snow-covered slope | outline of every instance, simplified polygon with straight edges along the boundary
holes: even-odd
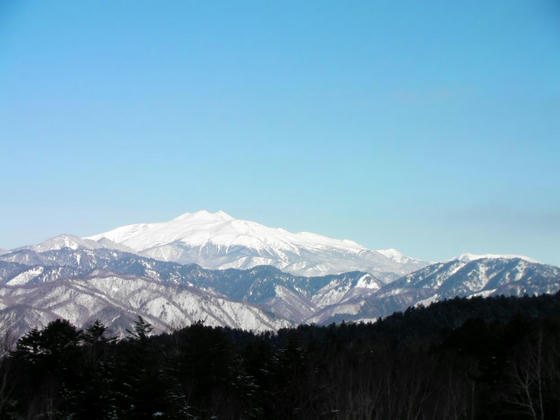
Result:
[[[207,325],[216,326],[220,325],[256,331],[273,330],[291,325],[288,321],[272,317],[253,305],[234,301],[193,287],[179,286],[160,283],[144,277],[116,275],[112,273],[99,271],[86,278],[25,285],[6,283],[9,285],[0,288],[0,324],[19,333],[31,328],[44,326],[49,322],[58,318],[64,318],[79,326],[83,326],[98,319],[118,334],[123,334],[139,314],[161,332],[186,326],[201,319]],[[24,324],[15,322],[18,313],[24,317]]]
[[[293,274],[310,276],[335,274],[352,271],[362,271],[369,272],[384,280],[389,281],[425,266],[427,263],[405,256],[395,250],[370,250],[350,240],[339,240],[308,232],[292,233],[280,228],[271,228],[254,222],[236,219],[221,211],[214,213],[200,211],[193,213],[186,213],[168,222],[136,224],[122,227],[84,239],[95,241],[106,239],[133,250],[139,254],[165,261],[173,261],[181,263],[196,263],[204,267],[217,269],[236,268],[246,269],[259,265],[271,265]]]
[[[0,257],[0,286],[22,286],[33,287],[46,283],[89,278],[97,271],[110,272],[118,276],[146,278],[164,285],[196,287],[205,293],[210,292],[235,301],[256,305],[277,316],[298,323],[302,322],[324,306],[333,305],[353,295],[369,294],[373,290],[378,289],[384,284],[370,274],[359,272],[353,272],[336,275],[313,277],[296,276],[279,270],[270,266],[260,266],[247,270],[232,269],[222,270],[208,270],[196,265],[182,265],[177,263],[161,261],[129,253],[106,249],[64,249],[38,253],[30,250],[17,250]]]
[[[395,283],[394,288],[404,287],[402,288],[429,289],[437,293],[439,299],[450,298],[457,296],[464,296],[515,295],[553,293],[560,289],[560,268],[539,263],[529,257],[488,255],[466,258],[462,255],[453,260],[435,264],[403,277]]]
[[[400,311],[412,306],[421,304],[428,305],[437,301],[457,297],[496,296],[500,295],[517,296],[557,293],[560,289],[560,268],[535,262],[527,257],[500,255],[480,255],[464,254],[451,260],[433,264],[399,279],[381,288],[369,296],[361,296],[353,301],[354,305],[359,305],[359,309],[346,310],[337,306],[329,313],[327,308],[314,315],[318,322],[333,322],[342,319],[352,320],[369,319],[388,315],[395,311]]]

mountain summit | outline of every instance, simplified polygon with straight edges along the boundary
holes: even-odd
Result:
[[[371,250],[351,240],[341,240],[307,232],[292,233],[280,228],[271,228],[255,222],[235,218],[222,211],[214,213],[203,210],[192,213],[186,213],[166,222],[127,225],[107,232],[85,238],[94,241],[107,240],[133,250],[139,254],[162,260],[183,263],[196,263],[204,267],[217,269],[236,268],[246,269],[259,265],[271,265],[289,273],[308,276],[334,274],[351,271],[366,271],[388,281],[428,265],[421,261],[405,256],[396,250]]]

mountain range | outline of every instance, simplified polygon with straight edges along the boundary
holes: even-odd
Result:
[[[0,253],[0,326],[20,335],[35,327],[42,327],[55,318],[65,318],[82,327],[98,318],[120,336],[124,335],[139,314],[161,332],[202,320],[208,325],[221,325],[257,331],[272,330],[304,323],[326,324],[343,321],[371,321],[414,305],[427,305],[438,300],[459,297],[554,293],[560,289],[560,269],[521,256],[465,254],[450,260],[431,264],[405,256],[395,250],[370,250],[352,241],[333,239],[310,233],[291,233],[279,228],[271,228],[252,222],[235,219],[223,212],[200,212],[183,214],[169,222],[130,225],[85,238],[63,234],[41,243]]]

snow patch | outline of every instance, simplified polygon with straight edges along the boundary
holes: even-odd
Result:
[[[26,284],[34,278],[43,273],[44,267],[40,266],[40,267],[33,268],[24,272],[19,274],[6,283],[6,285],[11,286],[20,286]]]

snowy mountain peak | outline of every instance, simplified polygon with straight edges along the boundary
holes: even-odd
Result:
[[[281,228],[271,228],[255,222],[235,218],[222,211],[212,213],[204,210],[191,213],[185,213],[167,222],[134,224],[117,228],[113,230],[86,238],[97,242],[104,238],[130,248],[143,255],[162,260],[183,263],[196,263],[206,268],[249,268],[259,265],[271,265],[290,273],[304,275],[315,275],[336,274],[349,271],[368,271],[383,278],[388,276],[392,279],[427,265],[420,261],[409,258],[394,250],[386,254],[370,250],[354,241],[335,239],[309,232],[293,233]]]
[[[218,222],[222,222],[230,220],[233,220],[233,217],[229,215],[225,212],[221,210],[217,211],[216,213],[212,213],[206,210],[202,210],[192,213],[188,212],[181,215],[173,219],[173,221],[199,221]]]
[[[457,260],[463,262],[469,262],[477,260],[486,259],[521,259],[533,263],[539,263],[539,261],[529,257],[520,255],[504,254],[480,254],[464,253],[448,261]]]
[[[66,234],[62,234],[46,240],[38,244],[25,247],[23,249],[29,249],[38,252],[42,252],[54,250],[59,250],[63,248],[69,248],[73,250],[76,250],[80,248],[84,248],[93,249],[102,247],[98,243],[72,235]]]
[[[243,246],[260,250],[273,250],[296,251],[299,247],[365,250],[366,248],[352,241],[332,239],[324,236],[306,232],[292,233],[280,228],[270,228],[255,222],[233,218],[223,211],[213,213],[203,210],[192,213],[185,213],[167,222],[128,225],[97,235],[92,236],[85,239],[97,240],[104,238],[126,245],[138,251],[143,251],[164,244],[178,242],[185,245],[194,246],[199,246],[211,244],[224,247]]]

